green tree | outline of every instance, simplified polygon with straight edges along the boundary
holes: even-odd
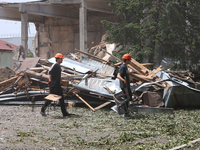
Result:
[[[122,55],[128,52],[133,54],[135,59],[141,62],[144,58],[148,58],[148,62],[154,62],[156,56],[157,57],[168,58],[176,62],[178,61],[180,62],[179,69],[185,69],[197,65],[200,58],[200,0],[111,0],[109,5],[113,7],[113,11],[117,14],[119,19],[118,22],[110,22],[103,19],[102,23],[107,29],[109,33],[105,40],[111,43],[119,43],[119,45],[130,45],[122,52],[116,55]]]
[[[34,57],[33,53],[31,52],[30,51],[27,55],[27,57],[32,57],[30,58]]]

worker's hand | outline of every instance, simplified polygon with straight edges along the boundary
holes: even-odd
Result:
[[[124,84],[126,84],[126,80],[125,79],[123,80]]]
[[[48,86],[51,86],[51,81],[48,81]]]

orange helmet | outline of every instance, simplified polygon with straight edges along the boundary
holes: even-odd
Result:
[[[124,54],[122,58],[125,59],[131,60],[131,55],[129,54]]]
[[[63,55],[61,53],[57,53],[55,56],[55,58],[59,58],[64,59]]]

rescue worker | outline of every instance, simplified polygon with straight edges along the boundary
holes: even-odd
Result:
[[[56,63],[54,63],[51,67],[49,71],[49,79],[48,84],[50,87],[50,94],[54,94],[62,96],[61,100],[60,98],[59,100],[61,108],[61,110],[63,117],[71,115],[66,111],[66,110],[65,106],[63,93],[60,82],[61,82],[61,69],[60,65],[62,62],[64,58],[62,54],[60,53],[58,53],[55,55]],[[42,106],[40,114],[43,116],[46,116],[45,112],[46,108],[50,105],[51,101],[50,100],[46,100],[44,105]]]
[[[125,112],[124,117],[130,117],[130,115],[128,109],[129,101],[133,100],[132,99],[132,95],[130,87],[129,74],[127,67],[128,63],[129,64],[131,60],[131,55],[129,54],[124,54],[122,58],[123,60],[123,64],[120,66],[119,71],[117,75],[117,79],[118,78],[120,83],[120,87],[122,91],[125,96],[124,95],[125,99],[124,108]]]

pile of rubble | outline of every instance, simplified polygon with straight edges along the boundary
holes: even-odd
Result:
[[[62,71],[62,84],[63,92],[67,100],[65,102],[67,103],[75,97],[88,106],[93,111],[97,110],[108,105],[115,105],[116,100],[123,101],[123,95],[121,90],[119,87],[119,82],[116,77],[119,67],[122,63],[122,61],[111,54],[111,50],[109,50],[109,44],[105,43],[101,43],[94,47],[90,47],[87,52],[76,50],[76,53],[71,54],[64,59],[61,65]],[[146,65],[152,65],[148,63],[142,64],[133,59],[128,66],[130,76],[132,95],[133,100],[131,103],[133,111],[153,111],[148,109],[153,107],[154,112],[159,111],[163,112],[172,110],[162,108],[198,107],[199,107],[200,103],[197,98],[200,96],[198,88],[199,83],[193,80],[190,72],[184,71],[180,72],[170,71],[163,71],[161,66],[152,71],[147,68]],[[36,57],[34,58],[27,58],[20,63],[20,66],[14,68],[21,68],[16,70],[16,74],[8,79],[0,82],[1,89],[0,94],[0,104],[11,104],[38,105],[44,103],[44,97],[49,94],[48,79],[48,71],[53,63],[55,63],[55,58],[48,59],[41,59]],[[94,108],[92,105],[91,100],[101,102],[101,104]],[[110,57],[119,63],[114,64],[110,61]],[[84,56],[81,60],[81,56]]]

